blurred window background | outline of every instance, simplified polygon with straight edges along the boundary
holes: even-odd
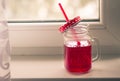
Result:
[[[47,22],[52,21],[52,22],[57,21],[65,21],[64,17],[58,5],[59,1],[61,3],[65,10],[67,14],[70,19],[75,17],[76,16],[81,16],[82,19],[87,20],[99,20],[100,17],[99,16],[100,10],[99,12],[100,8],[99,10],[100,2],[100,0],[6,0],[7,4],[6,2],[6,13],[8,21],[22,22],[23,21],[49,21]]]

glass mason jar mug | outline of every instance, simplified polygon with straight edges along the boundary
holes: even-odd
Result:
[[[66,69],[70,72],[80,73],[84,73],[88,72],[91,68],[92,64],[92,61],[94,61],[98,60],[99,56],[100,58],[99,47],[99,43],[97,39],[95,38],[93,38],[89,35],[88,30],[88,25],[82,24],[84,25],[78,24],[74,26],[69,28],[70,29],[68,29],[63,33],[64,39],[64,61]],[[96,54],[94,58],[92,57],[93,45],[95,48],[97,53]]]

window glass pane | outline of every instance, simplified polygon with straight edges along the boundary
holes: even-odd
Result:
[[[83,19],[99,19],[99,0],[7,0],[6,8],[7,14],[7,19],[10,20],[18,21],[25,20],[29,21],[33,20],[31,21],[38,20],[42,21],[49,20],[64,20],[64,17],[62,13],[59,8],[58,3],[61,2],[69,18],[74,18],[74,17],[79,15]]]

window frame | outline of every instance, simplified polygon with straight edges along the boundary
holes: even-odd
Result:
[[[44,29],[45,28],[46,30],[47,28],[45,28],[45,27],[52,26],[51,29],[54,29],[55,31],[56,27],[58,27],[66,22],[64,20],[61,20],[60,21],[58,20],[58,21],[54,21],[54,22],[53,21],[30,21],[30,22],[28,22],[26,21],[25,23],[23,20],[22,22],[8,21],[8,24],[9,25],[11,30],[17,29],[13,27],[17,27],[18,30],[20,30],[23,26],[26,30],[29,30],[29,27],[31,27],[34,26],[35,28],[33,30],[36,29],[36,28],[39,29],[39,28],[41,29]],[[98,1],[100,2],[100,8],[99,8],[100,13],[99,13],[99,17],[100,19],[97,20],[94,20],[92,21],[92,20],[84,20],[81,23],[86,23],[90,25],[90,28],[96,28],[97,27],[97,28],[104,28],[104,25],[105,25],[105,14],[104,11],[106,10],[104,8],[105,7],[105,1],[103,0]],[[40,28],[40,27],[43,27],[44,26],[44,28]],[[37,25],[39,28],[37,28]],[[19,29],[18,27],[20,27]],[[30,23],[30,22],[32,22]],[[55,27],[53,28],[53,27]],[[30,29],[31,30],[31,28]],[[104,2],[104,3],[103,2]],[[102,6],[101,5],[102,5]],[[50,28],[50,27],[49,28]],[[22,29],[23,30],[23,29]]]
[[[8,23],[10,36],[10,42],[12,49],[12,54],[15,55],[39,55],[44,54],[44,55],[48,54],[47,55],[51,54],[55,55],[57,52],[57,54],[61,54],[62,52],[63,39],[61,34],[58,30],[59,27],[65,23],[66,22],[61,22],[57,23]],[[106,28],[106,13],[107,15],[106,6],[106,0],[100,0],[100,21],[96,22],[82,22],[80,23],[87,24],[85,23],[89,24],[90,28],[90,30],[105,30]],[[45,37],[45,36],[52,37],[50,38],[49,39]],[[47,35],[45,35],[44,37],[44,35],[47,31]],[[35,36],[38,35],[38,38]],[[32,39],[33,41],[30,40]],[[39,32],[39,36],[38,34]]]

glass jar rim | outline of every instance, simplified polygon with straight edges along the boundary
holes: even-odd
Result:
[[[67,33],[72,34],[74,30],[74,34],[87,34],[88,32],[88,28],[89,24],[78,24],[76,25],[71,27],[64,32]]]

